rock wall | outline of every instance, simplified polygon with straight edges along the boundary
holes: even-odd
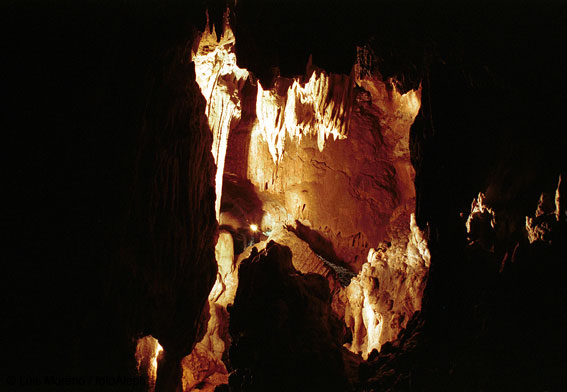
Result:
[[[2,8],[8,30],[19,34],[2,34],[8,56],[3,68],[10,76],[2,89],[14,105],[2,126],[11,130],[9,161],[20,167],[7,182],[14,193],[9,220],[16,246],[13,272],[4,275],[19,287],[6,297],[8,313],[3,314],[11,339],[6,352],[13,361],[6,373],[38,381],[32,385],[6,385],[2,376],[0,389],[16,390],[89,389],[124,389],[126,381],[138,385],[135,357],[137,338],[153,335],[165,349],[156,370],[157,389],[173,391],[179,383],[181,358],[190,352],[199,335],[202,311],[215,278],[214,246],[217,226],[214,210],[214,161],[211,152],[212,140],[205,115],[205,103],[195,79],[194,65],[189,62],[193,28],[203,28],[205,6],[191,2],[160,4],[120,2],[58,3],[28,2]]]
[[[278,222],[295,225],[295,220],[311,228],[329,241],[326,257],[350,265],[356,272],[360,269],[370,245],[407,235],[409,214],[414,207],[413,171],[409,158],[409,129],[419,107],[419,91],[401,95],[393,88],[388,92],[387,84],[375,79],[358,79],[353,76],[329,75],[320,70],[313,70],[309,80],[278,80],[272,90],[265,92],[259,87],[256,108],[258,120],[250,132],[247,177],[257,188],[265,210],[262,225],[266,230]]]
[[[205,104],[195,80],[194,65],[186,60],[189,54],[183,46],[166,52],[155,70],[151,94],[147,106],[141,133],[139,137],[129,213],[125,224],[127,228],[121,246],[120,259],[116,274],[124,279],[113,288],[125,297],[137,293],[137,302],[121,308],[125,322],[133,323],[140,334],[152,334],[164,348],[163,358],[158,365],[156,390],[171,390],[176,388],[181,377],[181,359],[190,352],[203,331],[208,315],[202,315],[217,269],[214,258],[217,224],[214,211],[215,196],[213,182],[214,164],[210,148],[212,139],[204,112]]]
[[[379,351],[385,343],[394,341],[405,327],[415,312],[421,310],[421,301],[426,284],[426,279],[430,263],[430,257],[426,238],[415,222],[415,217],[412,213],[410,222],[411,232],[408,243],[393,242],[391,246],[376,249],[371,248],[368,254],[368,260],[363,266],[361,271],[346,288],[345,313],[345,323],[351,329],[353,336],[352,343],[346,345],[352,352],[359,353],[366,359],[373,350]]]
[[[420,107],[420,90],[400,94],[395,86],[374,76],[361,64],[357,64],[350,76],[330,74],[308,63],[306,76],[294,78],[277,78],[274,87],[266,90],[248,72],[237,67],[232,49],[235,39],[230,27],[225,23],[225,29],[218,42],[216,33],[207,31],[202,35],[193,58],[198,70],[197,80],[208,102],[207,112],[214,138],[213,147],[218,166],[216,178],[218,195],[222,193],[222,174],[233,174],[252,183],[263,203],[264,215],[259,223],[263,231],[269,231],[275,223],[294,225],[296,220],[318,232],[332,243],[333,258],[358,270],[364,262],[369,245],[407,235],[409,216],[415,205],[414,174],[409,155],[409,129]],[[216,212],[220,212],[219,199]]]
[[[383,82],[364,60],[371,54],[362,47],[360,59],[349,75],[327,73],[308,62],[305,76],[290,78],[276,77],[273,86],[267,90],[251,73],[237,67],[233,49],[235,39],[225,14],[224,32],[219,36],[207,29],[194,46],[192,58],[196,65],[198,83],[207,101],[207,113],[213,136],[213,154],[216,160],[217,217],[239,248],[262,240],[258,247],[262,250],[270,240],[289,247],[293,253],[292,265],[303,273],[314,273],[325,277],[332,293],[332,309],[338,317],[345,319],[354,339],[349,349],[366,357],[371,351],[396,338],[414,312],[419,310],[429,264],[426,244],[411,215],[415,208],[414,171],[410,162],[409,143],[410,128],[420,108],[421,89],[400,93],[392,81]],[[225,309],[230,302],[218,303],[221,297],[232,290],[220,275],[210,298],[211,319],[204,339],[184,362],[184,388],[212,387],[226,376],[229,360],[209,342],[215,341],[226,350],[229,339],[218,335],[218,331],[233,323],[216,309]],[[389,248],[380,267],[371,246]],[[220,272],[222,262],[216,254]],[[360,276],[350,280],[360,270]]]
[[[229,381],[231,391],[259,390],[285,391],[294,390],[300,391],[319,390],[344,391],[346,387],[341,352],[342,329],[330,306],[331,299],[327,281],[317,274],[301,274],[292,265],[292,254],[288,247],[271,242],[260,253],[253,251],[249,258],[243,261],[239,270],[239,284],[234,304],[230,309],[230,334],[233,341],[230,351],[230,360],[234,370]]]
[[[335,291],[334,309],[346,320],[354,339],[349,349],[366,357],[374,348],[379,350],[385,342],[394,340],[416,310],[420,309],[430,257],[415,251],[415,235],[420,236],[422,253],[428,249],[411,214],[415,207],[414,173],[409,154],[409,131],[420,105],[420,90],[400,94],[393,85],[382,82],[361,64],[356,64],[350,76],[328,74],[308,64],[308,78],[287,79],[279,78],[272,89],[265,92],[259,82],[256,103],[257,119],[249,135],[247,177],[256,187],[263,206],[262,230],[272,232],[269,238],[289,246],[297,242],[289,238],[281,238],[279,226],[285,224],[292,226],[295,233],[319,255],[340,265],[345,265],[361,273],[343,294],[339,288]],[[386,246],[389,250],[382,269],[370,268],[373,255],[369,253],[370,244]],[[231,153],[229,142],[228,163],[239,160]],[[303,252],[292,247],[294,256],[301,258]],[[369,282],[373,280],[380,283],[380,291]],[[312,263],[309,272],[321,272]],[[368,269],[362,268],[368,253]],[[300,268],[302,264],[299,260],[293,264]],[[329,282],[333,288],[337,277]]]
[[[261,155],[279,183],[288,186],[275,167],[292,166],[288,152],[308,146],[319,159],[334,145],[353,144],[351,132],[321,107],[359,115],[344,105],[352,98],[370,119],[375,110],[369,101],[394,88],[376,91],[361,82],[350,95],[342,81],[372,78],[375,73],[350,73],[357,53],[365,64],[378,64],[385,78],[397,74],[396,88],[405,93],[423,83],[422,107],[410,132],[412,159],[416,172],[417,222],[427,230],[432,263],[421,313],[414,315],[399,339],[351,370],[363,390],[565,390],[565,234],[563,191],[558,192],[560,209],[552,207],[558,172],[565,173],[564,94],[566,59],[560,48],[566,37],[565,7],[541,3],[519,7],[490,4],[408,6],[405,2],[379,3],[378,13],[365,2],[281,2],[277,8],[268,2],[242,0],[230,3],[239,13],[234,17],[239,65],[258,75],[264,96],[285,105],[280,124],[286,124],[286,113],[301,111],[303,119],[290,126],[292,136],[315,121],[326,121],[338,132],[319,132],[293,138],[287,133],[266,142]],[[164,49],[186,45],[191,27],[203,29],[205,4],[220,15],[212,24],[221,32],[225,2],[136,2],[74,4],[22,2],[6,7],[3,91],[9,104],[3,117],[6,139],[7,244],[3,322],[7,327],[7,374],[44,380],[44,376],[133,375],[136,337],[155,332],[167,347],[158,363],[170,380],[181,380],[176,364],[198,338],[198,308],[205,304],[216,273],[202,250],[213,251],[214,197],[218,217],[220,192],[206,196],[221,172],[210,167],[215,158],[221,167],[225,125],[234,123],[228,135],[227,175],[247,184],[251,133],[257,120],[258,82],[251,76],[241,85],[235,73],[217,74],[220,110],[212,123],[202,115],[207,109],[186,66],[163,71],[161,66],[190,59],[190,53],[162,57]],[[280,239],[295,244],[299,269],[329,272],[316,260],[341,261],[368,272],[358,278],[374,284],[376,268],[363,267],[369,249],[390,249],[356,232],[338,235],[338,223],[317,225],[333,216],[317,214],[318,205],[337,198],[326,185],[341,175],[333,154],[314,163],[325,180],[313,179],[323,191],[309,200],[309,217],[296,212],[304,192],[291,189],[291,201],[277,192],[264,192],[264,205],[249,204],[234,230],[252,241],[249,224],[262,222],[263,206],[270,212],[263,233],[275,235],[282,216],[294,227]],[[470,200],[485,189],[484,205],[494,211],[495,224],[480,206],[467,234],[465,222]],[[403,235],[390,237],[408,238],[410,209],[399,214]],[[302,95],[320,91],[332,97],[303,104]],[[247,198],[230,192],[222,192],[237,210]],[[222,132],[208,140],[196,118]],[[381,203],[390,209],[394,187],[379,194]],[[394,212],[381,218],[377,236],[393,244],[382,224]],[[377,173],[391,180],[404,172],[390,160],[381,166],[396,168],[396,176]],[[317,66],[301,77],[311,52]],[[279,124],[258,134],[281,135]],[[334,295],[332,306],[339,316],[343,310]],[[384,276],[377,290],[397,280]],[[541,191],[550,192],[535,211]],[[212,338],[206,346],[213,353],[218,347]],[[286,176],[297,177],[302,173],[285,169]],[[371,50],[355,50],[364,41]],[[270,188],[269,180],[252,186]],[[173,390],[178,386],[165,383],[162,389]],[[395,246],[402,255],[409,247]],[[294,98],[287,106],[289,90]]]
[[[217,278],[208,298],[208,304],[210,314],[206,332],[201,340],[196,345],[191,354],[184,358],[182,362],[183,373],[182,386],[183,391],[202,390],[214,390],[217,385],[228,383],[228,372],[226,364],[230,342],[228,331],[229,320],[227,310],[227,306],[233,303],[238,285],[238,269],[234,255],[234,249],[232,235],[228,232],[221,229],[215,249],[215,255],[218,267]]]
[[[207,103],[205,111],[213,137],[212,147],[211,151],[217,166],[215,178],[216,201],[215,208],[218,221],[220,212],[223,178],[228,140],[230,130],[241,117],[241,91],[248,77],[248,71],[239,68],[236,64],[236,59],[232,50],[235,40],[232,30],[228,27],[228,9],[225,15],[222,34],[218,37],[214,26],[209,26],[208,14],[204,32],[197,37],[191,57],[195,65],[196,75],[196,80]]]

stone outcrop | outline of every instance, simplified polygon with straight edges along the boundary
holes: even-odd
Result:
[[[414,173],[409,157],[409,130],[420,108],[421,89],[400,93],[392,81],[382,81],[362,55],[349,75],[327,73],[308,62],[305,75],[292,78],[276,77],[272,88],[266,88],[245,70],[237,68],[233,48],[235,39],[225,14],[223,33],[219,36],[207,28],[194,48],[192,58],[196,65],[198,83],[207,101],[206,111],[213,136],[213,155],[217,164],[216,181],[216,212],[222,229],[228,230],[238,251],[263,238],[257,247],[262,250],[272,240],[291,249],[293,267],[302,273],[321,275],[330,287],[333,312],[340,318],[348,317],[348,325],[355,340],[350,347],[352,351],[366,355],[386,342],[394,339],[414,312],[419,309],[428,267],[427,246],[411,214],[415,209]],[[221,299],[234,288],[226,286],[235,270],[225,276],[217,253],[220,274],[209,298],[211,320],[205,338],[184,362],[186,390],[206,385],[212,374],[227,376],[222,364],[223,354],[230,342],[216,333],[230,321],[216,310],[232,302]],[[367,256],[372,246],[389,248],[385,268],[378,267],[373,251]],[[381,287],[370,287],[380,279]],[[359,52],[370,53],[362,47]],[[351,280],[360,271],[359,277]]]
[[[355,271],[359,270],[370,245],[407,235],[409,214],[414,206],[413,170],[409,158],[409,128],[419,108],[419,90],[402,95],[377,79],[357,79],[353,76],[328,75],[321,70],[312,70],[311,77],[305,80],[277,80],[275,89],[257,96],[258,123],[250,133],[247,177],[257,188],[265,210],[263,226],[270,226],[274,221],[293,225],[296,220],[316,231],[329,240],[333,251],[340,260],[352,266]],[[335,102],[328,112],[337,118],[333,121],[314,114],[318,111],[312,107],[300,109],[297,102],[306,102],[308,92],[312,101]]]
[[[565,192],[562,182],[562,176],[560,175],[554,197],[544,192],[540,196],[534,217],[526,217],[525,229],[530,243],[539,242],[544,242],[551,243],[553,239],[553,232],[558,223],[566,220],[564,203],[560,194]]]
[[[239,285],[233,306],[229,308],[230,318],[230,334],[233,341],[230,351],[230,360],[234,371],[231,375],[229,383],[232,391],[260,390],[283,391],[295,390],[300,391],[321,390],[342,391],[346,389],[341,351],[342,326],[330,307],[331,296],[326,279],[316,274],[302,274],[293,267],[291,251],[286,247],[270,241],[262,252],[252,251],[250,257],[243,261],[239,270]]]
[[[292,231],[282,227],[273,231],[268,240],[270,240],[282,245],[287,246],[292,251],[292,261],[294,268],[303,273],[312,273],[320,275],[326,278],[329,282],[329,286],[332,290],[339,287],[338,277],[336,273],[330,265],[324,261],[322,257],[318,255],[310,248],[308,243],[302,240]]]
[[[249,76],[247,71],[239,68],[236,64],[236,58],[232,50],[235,40],[232,30],[228,26],[228,12],[224,16],[224,26],[222,34],[218,37],[213,24],[212,31],[209,25],[208,14],[205,30],[195,41],[194,50],[191,57],[195,65],[196,75],[196,80],[207,103],[205,111],[213,137],[211,152],[217,165],[215,179],[216,198],[215,209],[219,220],[223,178],[228,140],[230,129],[241,119],[241,91]]]
[[[238,269],[235,261],[232,235],[226,231],[220,231],[215,250],[215,254],[218,265],[217,279],[209,295],[209,310],[210,316],[206,332],[201,341],[197,343],[191,354],[184,358],[182,362],[183,374],[183,391],[204,390],[213,390],[218,385],[228,383],[228,371],[226,365],[230,338],[228,334],[229,317],[227,311],[227,306],[233,303],[238,285]]]
[[[138,372],[144,379],[147,385],[148,392],[154,392],[157,374],[158,359],[163,349],[157,340],[150,335],[138,339],[137,341],[135,357],[137,366],[136,369]]]
[[[345,312],[345,322],[352,332],[353,338],[351,343],[346,345],[352,352],[359,353],[366,359],[373,350],[380,350],[382,345],[395,339],[411,318],[415,312],[421,310],[421,300],[425,287],[427,274],[430,264],[430,255],[424,235],[415,223],[415,218],[412,213],[410,222],[411,228],[411,233],[407,242],[394,242],[389,246],[385,244],[380,248],[369,250],[367,262],[363,266],[361,272],[354,278],[346,289]]]
[[[156,390],[171,390],[178,387],[181,376],[181,359],[192,351],[194,344],[201,339],[208,316],[202,312],[213,284],[217,268],[214,257],[217,226],[214,207],[214,163],[210,148],[212,139],[204,112],[205,102],[195,81],[194,65],[187,61],[188,54],[185,48],[178,47],[164,54],[153,73],[152,87],[139,139],[125,227],[122,237],[118,264],[114,266],[113,277],[122,276],[121,281],[114,282],[113,289],[118,297],[128,298],[136,293],[136,302],[124,304],[120,311],[126,323],[133,323],[133,329],[140,335],[152,335],[164,349],[157,371]]]
[[[479,192],[478,197],[472,200],[470,213],[466,221],[465,225],[468,236],[469,244],[472,245],[476,243],[488,250],[493,250],[496,224],[496,218],[494,210],[487,205],[485,193]]]

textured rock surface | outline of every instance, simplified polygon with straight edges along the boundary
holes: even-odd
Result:
[[[150,335],[149,335],[142,338],[138,339],[136,347],[135,359],[137,364],[136,368],[139,373],[144,379],[147,384],[148,392],[154,392],[157,376],[158,359],[163,349],[157,340]]]
[[[209,148],[212,138],[204,115],[204,101],[195,82],[194,65],[184,60],[189,56],[186,50],[179,48],[167,53],[161,63],[163,67],[155,70],[153,90],[147,109],[138,147],[135,177],[132,187],[132,199],[127,222],[128,230],[122,242],[119,265],[115,268],[125,280],[115,289],[127,297],[131,289],[139,293],[139,305],[130,304],[121,309],[126,320],[141,320],[140,331],[154,336],[164,348],[164,359],[158,368],[156,390],[167,390],[176,387],[179,382],[181,358],[191,351],[203,328],[202,311],[215,277],[214,247],[217,225],[214,214],[213,159]]]
[[[541,191],[553,192],[559,172],[565,173],[564,95],[566,56],[560,49],[567,35],[564,6],[552,3],[516,6],[486,2],[437,6],[436,1],[414,7],[404,2],[380,2],[377,12],[366,2],[282,2],[230,1],[237,10],[236,22],[238,60],[259,77],[266,92],[278,73],[291,79],[302,73],[311,52],[315,63],[330,73],[350,75],[357,44],[368,42],[384,75],[398,74],[402,92],[423,82],[422,110],[410,133],[412,158],[416,170],[417,220],[422,228],[429,221],[432,264],[422,310],[408,325],[399,342],[387,344],[358,369],[348,371],[361,377],[361,390],[565,390],[566,317],[564,222],[556,216],[552,242],[526,239],[526,216],[532,217]],[[124,236],[147,244],[145,208],[131,207],[131,200],[149,200],[145,190],[130,186],[134,173],[142,183],[161,182],[148,170],[138,170],[139,121],[154,90],[148,77],[164,62],[163,49],[186,44],[188,30],[205,26],[204,7],[220,16],[225,2],[138,2],[81,2],[17,2],[3,8],[5,35],[3,65],[8,65],[2,90],[9,103],[1,127],[7,131],[5,193],[12,197],[6,204],[8,254],[6,261],[3,325],[7,325],[7,374],[26,377],[32,373],[57,376],[114,374],[132,375],[135,337],[150,332],[148,312],[168,321],[168,306],[161,308],[147,298],[156,286],[188,291],[160,265],[156,267],[146,251],[139,257],[128,257],[134,251],[123,249],[126,267],[114,257]],[[457,218],[482,188],[497,215],[493,253],[480,246],[468,246],[464,219]],[[249,135],[255,120],[257,91],[252,80],[242,88],[241,121],[229,136]],[[228,167],[245,180],[250,137],[244,136],[232,145],[239,151]],[[202,230],[202,208],[186,221]],[[167,228],[161,241],[182,242]],[[176,117],[155,115],[161,118],[157,133]],[[152,154],[143,154],[144,167],[153,167]],[[180,78],[174,85],[195,87],[188,79]],[[207,280],[195,275],[202,285],[214,282],[214,270]],[[213,18],[217,33],[222,30],[222,17]],[[122,218],[132,212],[132,224],[125,227]],[[177,339],[185,348],[187,339]]]
[[[306,77],[278,78],[273,88],[265,89],[244,71],[235,66],[232,50],[234,39],[230,26],[226,25],[220,41],[216,42],[216,34],[204,33],[194,59],[199,70],[198,80],[208,101],[209,121],[212,127],[219,157],[226,151],[224,173],[234,175],[253,184],[263,204],[262,231],[268,230],[276,223],[294,224],[296,220],[318,232],[330,241],[335,257],[358,270],[364,261],[369,245],[408,235],[409,215],[415,207],[414,173],[409,158],[409,129],[419,109],[421,90],[399,93],[394,85],[380,80],[361,64],[355,66],[350,76],[329,74],[308,63]],[[218,157],[217,192],[222,176],[222,163]],[[232,102],[229,107],[222,102]]]
[[[217,167],[215,178],[216,199],[215,210],[219,219],[221,201],[223,178],[229,133],[231,128],[241,118],[241,91],[248,77],[248,71],[236,67],[236,59],[232,49],[235,39],[231,29],[227,25],[228,14],[225,14],[222,34],[218,38],[214,25],[209,27],[208,14],[205,30],[195,41],[196,50],[192,55],[192,59],[195,65],[196,75],[196,80],[207,102],[205,113],[208,119],[210,129],[213,135],[212,152]]]
[[[495,236],[496,218],[494,210],[487,205],[485,194],[479,191],[478,197],[472,200],[470,213],[466,221],[465,225],[470,246],[477,243],[485,249],[488,250],[493,250]]]
[[[329,306],[331,300],[327,280],[316,274],[301,274],[293,267],[289,248],[270,242],[261,253],[253,251],[250,257],[242,262],[239,272],[239,285],[234,304],[230,309],[230,334],[233,340],[230,350],[231,363],[235,371],[230,377],[231,391],[249,391],[264,390],[283,391],[296,390],[300,391],[321,390],[344,391],[346,387],[341,352],[341,325]]]
[[[229,319],[227,311],[227,306],[233,303],[238,285],[238,265],[235,261],[232,235],[228,232],[221,229],[215,249],[215,255],[218,266],[217,279],[209,295],[209,302],[210,316],[205,335],[197,344],[189,356],[185,357],[182,362],[183,372],[183,391],[204,390],[213,390],[218,385],[228,383],[228,373],[226,365],[230,338],[228,332]]]
[[[296,220],[316,231],[330,242],[328,252],[333,252],[338,259],[359,270],[370,245],[407,235],[409,214],[414,205],[413,172],[409,160],[409,128],[419,108],[419,91],[401,95],[393,89],[388,92],[385,84],[376,79],[355,80],[365,88],[354,88],[355,78],[328,74],[315,70],[301,91],[298,81],[279,80],[267,99],[265,92],[257,98],[258,125],[253,128],[250,135],[247,176],[259,191],[265,210],[263,226],[270,227],[275,222],[294,224]],[[295,103],[309,100],[329,102],[330,119],[316,115],[317,104],[300,110]],[[333,134],[333,140],[326,138]],[[267,117],[266,112],[274,114]]]
[[[377,250],[370,248],[368,255],[368,261],[364,264],[360,273],[354,278],[346,289],[345,312],[345,322],[352,332],[353,340],[347,347],[353,352],[362,354],[365,360],[374,349],[380,351],[382,345],[387,342],[394,341],[416,311],[421,310],[421,301],[426,283],[426,278],[430,263],[430,256],[426,241],[422,233],[415,223],[415,216],[411,214],[411,233],[408,242],[393,242],[389,247],[385,245]]]
[[[548,193],[542,193],[538,202],[538,203],[534,218],[530,217],[526,217],[526,223],[525,227],[528,239],[531,244],[537,241],[546,242],[552,242],[553,238],[553,232],[558,223],[565,220],[565,208],[562,204],[561,199],[561,193],[564,193],[561,175],[560,174],[554,199]]]
[[[196,85],[187,81],[195,78],[193,64],[183,62],[186,52],[173,51],[170,55],[171,67],[156,73],[156,90],[149,107],[139,149],[138,177],[134,183],[134,210],[139,210],[133,223],[138,226],[138,237],[128,238],[125,244],[125,257],[129,257],[130,253],[144,261],[141,268],[135,267],[131,273],[147,291],[148,309],[148,331],[158,339],[173,366],[178,366],[182,357],[190,352],[197,340],[202,310],[213,282],[216,268],[214,261],[214,244],[217,225],[214,215],[214,193],[211,173],[215,170],[208,146],[211,142],[210,131],[202,115],[203,105],[198,104],[202,99]],[[164,380],[164,391],[174,386],[179,380]],[[156,389],[160,389],[160,366]],[[140,222],[138,216],[145,217]]]
[[[349,317],[347,323],[355,340],[350,349],[365,356],[386,342],[394,339],[420,305],[428,264],[422,258],[426,241],[416,242],[419,230],[410,216],[415,208],[414,172],[409,158],[409,129],[420,107],[421,89],[400,94],[393,83],[381,81],[365,61],[372,56],[362,47],[359,61],[348,76],[328,73],[308,63],[306,76],[293,78],[276,78],[274,86],[267,90],[245,70],[236,67],[232,48],[236,40],[225,19],[224,31],[218,40],[215,31],[203,33],[193,55],[197,70],[197,80],[208,103],[206,111],[213,134],[213,151],[217,164],[216,184],[217,198],[216,206],[221,227],[231,232],[239,251],[262,237],[261,250],[271,240],[291,248],[293,266],[302,273],[316,273],[327,279],[332,295],[332,309],[339,318]],[[186,390],[192,389],[221,368],[222,353],[201,342],[184,363]],[[216,316],[213,296],[219,301],[225,290],[221,262],[217,253],[220,275],[210,297],[211,319],[204,342],[214,340],[226,350],[228,340],[215,335],[229,321]],[[385,268],[366,268],[348,289],[341,287],[350,283],[354,271],[360,271],[370,247],[393,242]],[[383,281],[379,291],[370,286],[377,280]],[[259,233],[250,232],[251,223],[258,226]],[[227,184],[226,190],[222,186],[223,179]]]
[[[325,263],[322,258],[315,253],[309,246],[309,244],[302,240],[291,231],[284,228],[280,228],[273,231],[268,239],[277,243],[288,247],[292,254],[292,261],[294,268],[304,274],[309,273],[318,274],[326,278],[329,282],[329,287],[333,290],[339,287],[338,277],[332,267]]]

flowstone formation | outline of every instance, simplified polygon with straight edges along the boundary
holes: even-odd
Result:
[[[229,373],[238,367],[228,349],[234,342],[227,332],[233,324],[230,308],[237,288],[239,263],[256,252],[269,252],[271,241],[286,247],[290,254],[290,265],[298,274],[319,275],[329,290],[328,303],[339,323],[344,347],[366,358],[372,350],[379,350],[385,342],[395,340],[415,311],[419,310],[430,262],[426,234],[415,224],[415,173],[410,161],[409,140],[410,128],[420,108],[421,88],[401,93],[393,81],[385,81],[362,60],[370,53],[359,47],[360,58],[349,75],[333,74],[316,67],[309,58],[305,75],[289,78],[275,76],[271,86],[265,86],[248,71],[238,67],[234,51],[235,38],[225,14],[224,31],[220,35],[208,26],[193,47],[192,59],[195,65],[196,79],[207,102],[206,113],[213,137],[212,151],[216,164],[216,211],[221,230],[217,250],[218,276],[209,299],[210,322],[204,338],[183,362],[183,390],[209,389],[226,382]],[[294,306],[306,306],[316,294],[306,290]],[[259,306],[254,317],[267,317],[273,304],[266,298],[266,309]]]

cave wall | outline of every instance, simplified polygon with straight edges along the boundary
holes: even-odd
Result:
[[[138,293],[141,306],[137,308],[129,304],[119,312],[124,315],[124,321],[140,319],[143,324],[133,326],[144,334],[152,334],[164,348],[165,359],[158,367],[157,388],[163,390],[174,388],[180,373],[180,359],[190,353],[205,328],[202,313],[215,278],[217,269],[214,252],[217,235],[217,223],[214,211],[214,164],[210,150],[213,138],[203,113],[205,102],[195,82],[194,65],[187,60],[189,54],[186,46],[166,52],[163,69],[153,70],[154,81],[143,120],[138,149],[132,190],[133,196],[127,223],[127,233],[121,245],[120,261],[123,266],[118,275],[128,277],[126,281],[119,281],[117,296]],[[165,362],[177,367],[171,380],[165,379],[165,386],[160,383],[160,376]]]
[[[213,153],[218,163],[216,178],[217,194],[217,213],[225,212],[220,225],[229,220],[227,210],[235,206],[235,200],[243,201],[243,197],[222,190],[224,176],[234,183],[249,181],[262,205],[262,211],[251,211],[245,206],[241,212],[231,211],[235,217],[242,215],[240,225],[233,219],[233,230],[246,228],[246,224],[256,223],[263,232],[270,232],[283,224],[294,225],[296,220],[327,240],[329,246],[317,249],[327,258],[358,271],[365,260],[368,246],[408,236],[409,230],[409,216],[414,208],[415,191],[413,184],[414,171],[410,163],[409,129],[420,107],[420,88],[401,94],[392,81],[383,81],[369,63],[375,58],[366,47],[359,48],[360,56],[347,75],[329,73],[308,63],[306,73],[292,78],[276,77],[273,88],[264,88],[260,80],[246,70],[238,67],[234,51],[235,37],[229,24],[231,14],[227,9],[222,32],[211,30],[208,24],[195,46],[193,56],[197,69],[197,80],[207,101],[207,114],[214,138]],[[237,191],[250,193],[241,186]],[[223,197],[226,209],[222,211]]]
[[[347,73],[356,57],[353,42],[366,41],[378,59],[373,63],[385,77],[395,76],[401,92],[422,83],[422,106],[410,135],[411,160],[415,171],[417,222],[422,229],[429,222],[431,258],[431,273],[424,299],[424,309],[408,326],[409,330],[394,347],[401,355],[385,352],[370,362],[377,366],[363,369],[369,382],[365,387],[428,389],[435,385],[450,389],[473,388],[500,388],[544,385],[558,386],[557,370],[562,363],[558,356],[564,341],[556,333],[565,321],[561,314],[564,307],[553,298],[562,296],[561,284],[530,280],[530,269],[542,274],[545,267],[534,264],[539,256],[551,264],[562,255],[561,245],[526,247],[525,216],[532,216],[542,191],[551,192],[557,184],[558,175],[565,170],[561,86],[565,84],[565,54],[555,49],[565,39],[565,8],[557,4],[480,3],[454,7],[434,2],[420,5],[386,4],[377,12],[365,2],[325,5],[315,2],[305,7],[293,2],[274,7],[242,1],[231,25],[241,41],[236,43],[237,63],[257,75],[265,89],[277,84],[278,79],[300,74],[310,54],[314,63],[327,71]],[[485,254],[469,247],[465,225],[472,199],[484,191],[490,206],[500,218],[496,225],[494,253]],[[534,342],[540,334],[526,324],[517,306],[503,317],[493,316],[505,308],[509,310],[511,301],[526,301],[519,282],[545,292],[537,306],[553,314],[544,325],[552,332],[541,346]],[[521,273],[499,275],[503,259],[510,260],[518,243],[524,262]],[[522,348],[525,341],[537,358],[546,358],[544,369],[536,372],[526,370],[537,365]],[[353,31],[348,34],[335,26],[346,26],[337,20],[348,19]],[[505,364],[483,359],[500,355],[506,358]],[[287,12],[302,15],[291,22],[285,21]],[[514,321],[526,325],[508,334]]]
[[[9,267],[3,282],[3,296],[6,300],[3,331],[9,338],[6,355],[13,361],[2,373],[2,384],[15,390],[74,389],[72,382],[100,378],[100,384],[89,386],[97,390],[127,385],[144,390],[143,380],[138,379],[134,355],[137,337],[152,333],[169,349],[173,372],[196,340],[201,311],[215,278],[214,250],[216,223],[214,214],[213,159],[210,150],[212,140],[204,112],[204,100],[195,81],[193,66],[188,60],[194,25],[202,29],[205,23],[204,5],[173,2],[163,6],[147,1],[134,6],[128,2],[72,4],[68,2],[49,3],[27,2],[19,4],[3,4],[3,47],[7,48],[3,71],[9,77],[3,90],[11,103],[3,120],[8,134],[7,150],[10,196],[8,220],[13,237],[8,252]]]
[[[370,247],[406,236],[409,230],[409,215],[414,207],[413,170],[409,162],[409,128],[419,107],[419,91],[412,91],[403,96],[393,89],[389,91],[386,83],[371,77],[336,75],[314,70],[299,88],[299,83],[278,91],[280,83],[286,85],[286,80],[278,80],[274,91],[259,91],[257,101],[258,124],[250,130],[247,178],[255,185],[264,204],[263,230],[272,229],[283,223],[293,225],[298,221],[328,241],[328,246],[317,249],[325,258],[351,266],[354,271],[359,271]]]
[[[421,251],[416,252],[415,233],[421,233],[410,216],[415,208],[414,172],[410,162],[409,138],[411,125],[420,108],[420,88],[401,94],[393,81],[383,81],[371,64],[375,59],[368,47],[357,47],[358,58],[349,75],[327,73],[308,62],[305,74],[289,78],[276,77],[273,88],[265,88],[254,75],[236,65],[234,46],[237,41],[229,24],[231,10],[227,10],[224,17],[223,31],[218,33],[208,25],[195,44],[192,55],[197,71],[197,81],[207,101],[207,114],[213,135],[213,153],[219,163],[216,176],[217,208],[220,200],[220,226],[230,232],[237,242],[246,242],[248,247],[261,238],[260,250],[272,239],[289,247],[293,252],[292,264],[303,273],[319,273],[327,278],[333,295],[333,308],[341,319],[345,319],[354,339],[349,349],[366,357],[373,350],[394,339],[420,305],[430,259]],[[195,384],[200,375],[209,377],[192,365],[186,368],[187,374],[194,372]],[[353,276],[360,271],[361,277],[350,282],[341,269]],[[211,334],[218,327],[208,324]],[[375,253],[371,246],[383,248]]]
[[[300,274],[293,268],[291,251],[284,246],[271,242],[260,253],[253,251],[249,258],[242,261],[239,270],[239,284],[234,303],[230,310],[230,332],[233,342],[230,349],[231,363],[235,370],[230,377],[231,390],[239,391],[250,390],[306,390],[321,389],[339,391],[346,388],[341,350],[342,330],[340,322],[331,310],[330,293],[326,279],[316,274]]]
[[[565,310],[561,263],[564,253],[562,245],[524,244],[525,216],[533,216],[541,191],[554,192],[559,172],[564,172],[563,95],[565,56],[560,49],[565,36],[565,8],[553,3],[473,4],[451,8],[429,2],[419,6],[385,3],[377,9],[365,2],[287,2],[276,5],[239,0],[231,24],[241,39],[235,48],[240,67],[253,71],[266,89],[274,83],[276,74],[289,78],[303,73],[310,54],[315,64],[329,72],[348,74],[356,58],[355,44],[366,41],[377,57],[375,64],[385,79],[395,75],[401,93],[422,83],[422,107],[410,134],[411,159],[416,172],[417,224],[430,224],[431,272],[422,310],[409,324],[400,339],[360,368],[361,388],[470,389],[565,389],[561,377]],[[131,200],[141,120],[149,92],[147,73],[155,68],[165,49],[187,44],[191,27],[205,28],[204,7],[208,6],[216,31],[221,31],[224,2],[172,2],[164,6],[148,3],[135,8],[129,3],[39,5],[32,3],[1,5],[7,17],[3,27],[5,94],[9,102],[2,124],[7,131],[4,157],[6,165],[8,272],[3,275],[3,316],[10,376],[131,375],[134,343],[125,340],[137,322],[122,323],[122,316],[113,307],[138,302],[139,296],[108,296],[107,283],[123,232],[124,208]],[[483,191],[489,204],[500,217],[496,254],[467,248],[465,223],[471,200]],[[498,272],[506,253],[510,259],[518,243],[515,268],[504,276]],[[145,155],[149,166],[155,157],[152,145]],[[143,212],[142,195],[133,195]],[[537,323],[528,309],[538,309]],[[142,221],[149,214],[136,212]]]

